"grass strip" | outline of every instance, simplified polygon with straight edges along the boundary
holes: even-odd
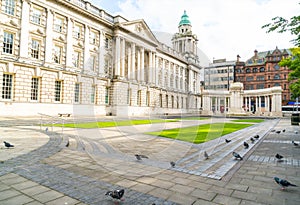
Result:
[[[249,124],[227,123],[213,123],[211,124],[205,124],[197,126],[195,126],[180,128],[164,130],[157,132],[149,132],[145,134],[147,134],[174,139],[189,142],[196,144],[198,144],[215,139],[217,138],[245,128],[253,125],[254,124]]]
[[[128,126],[145,124],[160,123],[174,122],[178,122],[180,120],[176,119],[165,119],[167,120],[159,119],[154,119],[150,120],[133,120],[115,121],[107,121],[93,122],[75,123],[57,124],[53,124],[53,127],[54,126],[59,127],[78,128],[88,129],[95,128],[102,128],[120,126]],[[52,125],[48,124],[43,126],[52,126]]]

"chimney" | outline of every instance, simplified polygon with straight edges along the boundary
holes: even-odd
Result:
[[[255,48],[254,52],[254,56],[257,60],[258,55],[257,54],[258,52]]]

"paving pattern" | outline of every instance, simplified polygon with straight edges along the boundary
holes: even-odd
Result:
[[[300,186],[300,173],[299,169],[300,149],[292,144],[292,140],[299,142],[300,138],[298,126],[290,126],[289,119],[273,119],[238,132],[201,145],[191,145],[187,143],[143,135],[143,130],[125,128],[118,132],[112,128],[99,131],[66,129],[62,132],[58,129],[51,129],[47,132],[31,125],[27,127],[26,123],[0,122],[0,133],[2,138],[4,133],[15,134],[11,141],[17,140],[15,149],[0,148],[0,205],[36,204],[43,204],[69,204],[83,205],[136,204],[147,205],[180,204],[195,205],[204,204],[247,204],[265,204],[280,205],[284,204],[293,205],[300,204],[300,191],[298,187],[292,188],[282,191],[278,185],[274,183],[273,177],[277,176],[286,179]],[[125,188],[125,200],[117,202],[104,195],[107,190]],[[134,153],[143,149],[150,158],[138,162],[133,156]],[[257,134],[261,137],[253,143],[249,143],[249,149],[244,149],[242,143]],[[231,154],[235,150],[245,158],[241,161],[234,160]],[[20,147],[23,141],[31,149],[26,153]],[[274,159],[276,153],[283,155],[284,159],[281,163]],[[170,168],[169,161],[175,159],[176,164],[175,168]],[[277,134],[271,131],[287,129],[285,133]],[[204,150],[210,155],[208,160],[203,159]],[[180,124],[173,123],[162,127],[175,127]],[[196,124],[200,122],[190,122],[180,125]],[[231,139],[231,143],[225,143],[225,138]],[[25,134],[27,138],[17,138]],[[11,157],[7,157],[4,153],[10,153]],[[43,135],[48,138],[47,143],[44,139]],[[38,136],[44,140],[37,141]],[[158,129],[159,125],[150,128]],[[209,120],[201,123],[207,123],[212,122]]]

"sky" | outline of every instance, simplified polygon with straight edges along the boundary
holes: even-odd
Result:
[[[203,0],[108,0],[89,0],[93,4],[104,10],[112,15],[120,15],[129,21],[143,18],[152,31],[157,31],[171,33],[173,34],[178,32],[178,25],[185,9],[192,25],[192,32],[198,36],[198,46],[200,50],[206,54],[210,61],[217,59],[236,60],[236,56],[240,55],[242,61],[245,61],[254,55],[254,49],[259,52],[273,50],[277,47],[281,49],[294,47],[290,41],[296,37],[287,32],[279,34],[275,32],[270,33],[266,33],[267,29],[260,28],[266,24],[272,22],[273,17],[280,16],[289,19],[293,16],[299,16],[300,6],[300,0]]]

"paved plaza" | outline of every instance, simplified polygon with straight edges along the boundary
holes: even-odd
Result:
[[[184,204],[188,205],[223,204],[229,205],[240,204],[288,204],[300,204],[300,146],[293,146],[292,141],[300,142],[300,126],[292,126],[289,118],[268,119],[264,122],[199,145],[147,135],[146,132],[218,122],[230,122],[232,118],[210,118],[203,120],[183,120],[175,122],[94,129],[79,129],[51,127],[39,127],[40,119],[30,118],[2,118],[0,124],[0,205],[16,205],[20,204],[37,205],[41,204],[54,205],[81,205],[85,204],[96,205],[122,204],[131,205],[163,205]],[[272,178],[276,176],[286,179],[299,186],[281,190]],[[125,189],[124,201],[116,201],[105,195],[108,190]],[[244,160],[235,160],[232,155],[233,150],[237,152],[242,156]],[[142,154],[150,157],[140,161],[136,160],[134,154]],[[8,141],[16,146],[7,150],[4,146],[3,141]],[[274,157],[277,152],[285,158],[280,162]],[[249,139],[257,134],[260,138],[251,143]],[[249,142],[249,148],[244,150],[243,141]],[[171,160],[176,163],[175,167],[170,166]],[[204,151],[208,154],[209,158],[205,160]],[[80,119],[68,119],[77,123]],[[224,139],[230,139],[231,143],[226,143]],[[81,119],[81,121],[87,121],[92,119]],[[277,134],[274,130],[282,132]]]

